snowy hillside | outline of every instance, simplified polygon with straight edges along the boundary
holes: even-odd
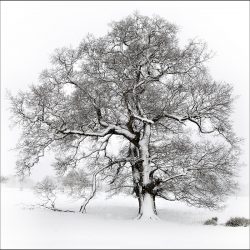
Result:
[[[241,216],[248,217],[249,209],[248,197],[231,198],[224,210],[220,211],[213,211],[188,207],[181,203],[173,202],[169,202],[158,200],[157,205],[161,220],[157,221],[150,221],[146,222],[133,220],[137,212],[137,201],[130,197],[123,195],[117,196],[107,200],[104,195],[100,195],[92,201],[90,205],[87,209],[87,214],[55,212],[37,208],[33,210],[31,204],[36,204],[36,198],[30,189],[25,189],[11,188],[1,185],[1,248],[86,248],[171,248],[200,248],[242,248],[249,249],[249,227],[230,228],[222,225],[214,226],[204,226],[203,222],[213,216],[217,216],[219,220],[219,224],[225,223],[231,216]],[[80,201],[69,200],[61,196],[56,205],[60,208],[70,209],[78,211],[80,205]]]

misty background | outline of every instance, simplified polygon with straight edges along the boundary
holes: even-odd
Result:
[[[239,178],[241,185],[241,193],[248,194],[249,190],[249,2],[207,2],[168,2],[147,1],[95,2],[62,2],[44,2],[1,2],[1,175],[13,175],[15,171],[15,164],[18,154],[14,149],[20,135],[18,127],[11,127],[9,107],[9,102],[6,94],[7,90],[14,94],[21,90],[28,90],[28,85],[37,83],[39,75],[43,69],[50,67],[50,56],[56,48],[72,46],[78,46],[81,40],[89,33],[99,36],[105,35],[109,28],[108,24],[112,21],[119,20],[136,11],[143,15],[158,15],[179,26],[179,37],[181,43],[186,43],[188,39],[197,38],[207,42],[208,48],[216,54],[208,63],[211,74],[215,80],[229,83],[234,86],[234,94],[238,97],[234,104],[235,109],[232,118],[237,136],[243,137],[241,163],[244,163],[239,174]],[[53,170],[50,164],[53,156],[48,153],[33,170],[31,178],[37,181],[48,175],[53,174]]]

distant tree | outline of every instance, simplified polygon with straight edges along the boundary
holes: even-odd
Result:
[[[91,184],[90,193],[81,208],[82,212],[95,193],[98,179],[110,185],[110,192],[118,192],[122,190],[133,192],[138,199],[139,205],[138,219],[158,219],[154,198],[158,197],[168,200],[182,200],[193,206],[215,208],[236,188],[234,177],[237,170],[238,150],[236,137],[233,132],[230,117],[233,99],[231,85],[214,81],[206,69],[206,61],[211,57],[204,43],[192,40],[185,46],[180,46],[177,37],[177,27],[159,17],[150,18],[136,13],[118,22],[113,22],[107,35],[99,38],[89,35],[80,44],[77,48],[67,48],[57,49],[52,57],[52,68],[42,72],[39,84],[31,86],[28,92],[21,91],[17,96],[11,98],[14,121],[23,128],[23,133],[19,143],[21,157],[17,162],[17,172],[22,175],[30,171],[47,150],[54,150],[57,154],[54,166],[59,176],[67,175],[73,169],[81,169]],[[116,139],[122,143],[119,155],[112,153],[112,142]]]
[[[51,178],[47,176],[42,181],[37,183],[34,188],[35,193],[39,198],[41,200],[41,204],[40,205],[46,208],[48,208],[54,210],[55,208],[56,194],[57,190],[57,186],[54,180]]]
[[[64,190],[65,191],[66,191],[71,195],[75,195],[75,196],[84,198],[86,195],[86,188],[90,187],[90,182],[86,175],[86,171],[85,173],[82,169],[77,170],[79,171],[73,170],[70,171],[62,178],[61,183]]]
[[[0,176],[0,183],[4,183],[8,182],[8,178],[4,176]]]
[[[34,191],[38,198],[39,198],[40,202],[38,205],[44,208],[59,212],[75,212],[71,210],[64,210],[60,209],[55,206],[56,199],[58,198],[58,193],[60,192],[59,185],[60,187],[60,182],[57,181],[51,177],[47,176],[43,179],[43,180],[37,183],[34,187]]]

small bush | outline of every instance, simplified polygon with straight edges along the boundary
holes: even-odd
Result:
[[[212,217],[214,218],[205,221],[204,224],[205,225],[217,225],[218,219],[217,217]]]
[[[227,221],[225,225],[228,226],[234,227],[243,226],[245,227],[250,225],[250,220],[243,217],[234,217],[232,218],[231,218]]]

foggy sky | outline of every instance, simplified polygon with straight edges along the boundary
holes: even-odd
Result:
[[[180,29],[179,36],[182,43],[191,38],[198,38],[207,42],[208,48],[215,52],[215,56],[209,63],[211,73],[215,80],[231,83],[235,88],[234,94],[239,96],[235,103],[235,112],[232,117],[237,135],[245,139],[242,147],[243,151],[242,160],[246,165],[241,171],[241,181],[247,186],[249,173],[248,168],[249,158],[248,154],[249,144],[249,22],[249,2],[239,2],[235,1],[221,2],[216,1],[210,2],[200,2],[196,1],[178,2],[135,1],[125,2],[75,2],[71,1],[67,2],[43,2],[1,2],[1,171],[2,175],[13,174],[15,166],[17,152],[10,150],[15,147],[19,133],[17,128],[10,128],[8,105],[6,97],[6,88],[14,94],[21,90],[27,89],[28,85],[36,83],[40,72],[49,66],[49,57],[56,48],[66,46],[77,46],[87,33],[92,33],[97,36],[103,36],[109,28],[108,24],[113,20],[118,20],[127,16],[137,10],[140,14],[152,16],[156,14],[178,25]],[[33,172],[33,178],[38,179],[51,172],[48,159],[43,159]]]

